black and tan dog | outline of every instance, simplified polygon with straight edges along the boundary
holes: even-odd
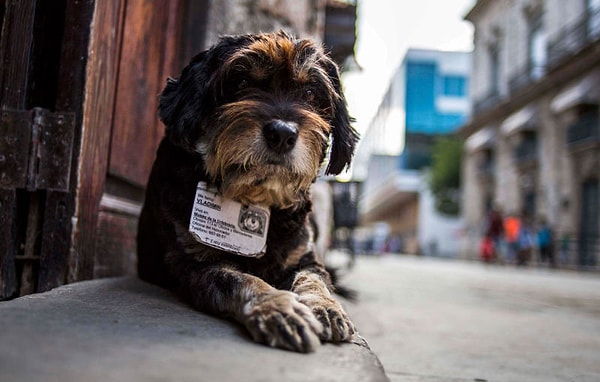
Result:
[[[160,116],[166,127],[166,135],[160,145],[148,185],[145,203],[140,219],[138,237],[138,274],[144,280],[176,290],[196,308],[205,312],[233,318],[244,325],[256,341],[281,348],[305,352],[314,351],[321,341],[341,342],[350,340],[356,331],[341,305],[334,299],[331,278],[314,251],[315,232],[310,222],[311,204],[309,191],[329,150],[328,174],[338,174],[350,164],[358,136],[351,126],[336,66],[320,47],[308,40],[297,40],[283,32],[274,34],[228,36],[221,38],[217,44],[193,58],[177,80],[169,79],[160,97]],[[223,203],[233,204],[237,215],[229,220],[219,214],[228,209]],[[260,249],[245,248],[244,240],[266,240]]]

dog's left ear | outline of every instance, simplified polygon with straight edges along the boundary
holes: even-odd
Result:
[[[351,163],[355,148],[359,138],[358,134],[354,129],[351,124],[354,120],[349,115],[345,98],[342,89],[338,67],[333,61],[328,58],[324,62],[326,71],[332,82],[334,89],[337,94],[334,100],[334,113],[332,121],[332,143],[330,153],[329,162],[326,171],[326,175],[337,175],[344,171]]]
[[[208,66],[210,56],[209,51],[204,51],[195,56],[188,66],[184,68],[179,79],[168,78],[166,86],[160,95],[159,104],[159,115],[166,127],[166,134],[173,144],[189,148],[201,133],[199,125],[207,91],[210,73]]]

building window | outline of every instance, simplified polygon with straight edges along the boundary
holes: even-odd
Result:
[[[432,133],[436,127],[434,124],[436,86],[436,77],[437,67],[435,63],[427,62],[408,62],[406,66],[406,96],[405,101],[406,123],[406,132]]]
[[[582,104],[577,108],[578,116],[577,121],[568,127],[566,136],[567,144],[572,146],[581,143],[585,143],[600,142],[600,116],[598,104]]]
[[[443,76],[443,93],[445,96],[460,97],[464,97],[466,94],[466,90],[467,86],[465,77],[460,76]]]
[[[545,72],[547,61],[547,35],[543,25],[542,16],[541,14],[530,19],[529,31],[528,52],[529,60],[529,70],[530,78],[535,79],[541,78]]]
[[[537,137],[537,133],[534,131],[526,130],[521,133],[520,142],[514,150],[514,157],[517,162],[526,162],[537,159],[537,150],[538,146]]]
[[[478,167],[479,173],[483,175],[490,175],[494,173],[495,167],[495,154],[493,149],[489,148],[482,150]]]
[[[523,199],[522,214],[524,218],[529,219],[530,223],[536,216],[536,194],[534,190],[526,190],[523,194]]]
[[[495,44],[489,47],[489,72],[490,94],[496,95],[499,94],[500,82],[500,63],[499,46]]]

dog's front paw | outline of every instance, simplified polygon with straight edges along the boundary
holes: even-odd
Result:
[[[320,337],[323,341],[338,342],[351,341],[356,331],[353,324],[342,307],[337,301],[330,297],[317,294],[306,294],[300,296],[300,301],[311,309],[317,318],[323,324],[323,329],[320,333]]]
[[[310,352],[316,350],[320,343],[319,336],[323,329],[321,324],[307,306],[299,302],[296,294],[286,291],[276,290],[259,296],[246,304],[244,308],[244,323],[255,341],[267,344],[271,346],[301,352]]]

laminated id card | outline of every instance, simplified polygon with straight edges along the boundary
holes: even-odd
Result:
[[[251,257],[261,257],[266,251],[266,239],[269,225],[270,211],[267,207],[256,205],[245,205],[230,199],[223,198],[215,189],[211,188],[204,182],[198,182],[189,228],[190,233],[200,242],[209,246],[239,255]]]

